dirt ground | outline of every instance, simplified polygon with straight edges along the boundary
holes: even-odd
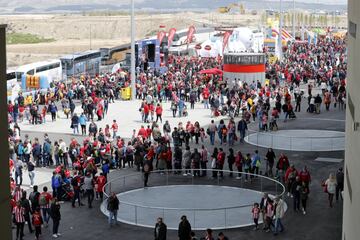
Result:
[[[55,39],[56,41],[48,43],[7,45],[7,54],[8,67],[12,67],[43,60],[57,58],[63,55],[91,49],[98,49],[102,47],[113,47],[130,42],[130,19],[129,15],[108,16],[89,16],[78,14],[61,14],[47,15],[36,14],[32,15],[0,15],[0,23],[8,24],[8,31],[35,34],[41,37]],[[246,14],[242,15],[238,14],[222,14],[215,12],[205,13],[183,12],[181,13],[170,13],[148,14],[140,13],[136,14],[136,38],[141,39],[148,36],[156,35],[160,25],[165,25],[167,30],[173,27],[179,30],[188,28],[191,25],[198,27],[210,24],[216,26],[241,26],[258,27],[262,25],[263,17],[262,12],[257,15]]]

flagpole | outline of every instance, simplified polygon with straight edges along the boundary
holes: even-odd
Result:
[[[134,4],[134,0],[131,0],[131,96],[132,100],[135,100],[136,96],[136,82],[135,84],[136,79],[135,62],[135,23]]]
[[[282,23],[282,19],[283,15],[282,10],[282,0],[280,0],[280,7],[279,22],[279,26],[278,43],[278,49],[279,61],[282,61],[282,54],[283,56],[282,49],[282,27],[283,29]]]

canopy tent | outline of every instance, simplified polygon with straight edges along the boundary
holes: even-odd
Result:
[[[217,68],[211,68],[213,69],[208,69],[202,70],[198,73],[201,74],[205,74],[218,75],[222,75],[223,73],[223,71]]]

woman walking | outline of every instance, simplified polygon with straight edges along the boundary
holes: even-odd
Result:
[[[329,177],[325,182],[325,187],[324,185],[325,190],[328,194],[329,207],[332,208],[333,206],[333,200],[336,190],[336,188],[337,184],[335,175],[332,173],[330,173]]]
[[[60,205],[56,197],[54,199],[53,197],[52,203],[50,209],[50,214],[53,221],[53,235],[51,235],[55,238],[57,238],[61,235],[58,231],[59,226],[61,218],[60,209]]]

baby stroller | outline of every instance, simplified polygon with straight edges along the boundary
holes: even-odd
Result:
[[[270,131],[276,131],[278,130],[278,126],[276,120],[276,118],[272,117],[270,121],[269,126]]]
[[[67,184],[63,184],[62,189],[62,194],[61,199],[65,201],[71,201],[74,195],[74,192],[73,192],[69,183],[65,183]]]
[[[187,107],[185,106],[182,113],[183,117],[187,117],[188,115]]]
[[[293,110],[289,111],[289,119],[296,119],[296,116]]]

